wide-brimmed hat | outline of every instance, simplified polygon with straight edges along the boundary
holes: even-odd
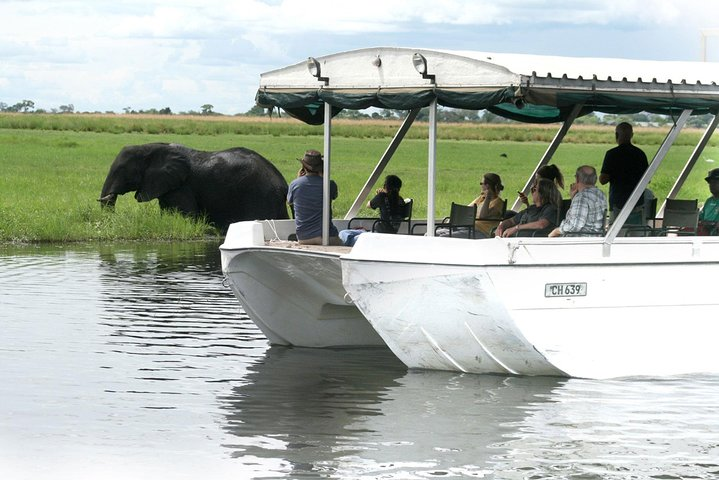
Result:
[[[298,159],[306,170],[311,172],[318,173],[323,170],[323,156],[319,151],[315,150],[307,150],[302,158]]]
[[[704,180],[708,182],[712,180],[719,180],[719,168],[715,168],[715,169],[708,171],[708,176]]]

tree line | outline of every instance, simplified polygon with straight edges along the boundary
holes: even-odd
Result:
[[[591,113],[576,119],[575,124],[596,125],[614,125],[626,121],[638,126],[664,126],[672,123],[673,119],[667,116],[643,112],[632,114],[611,114]],[[449,123],[461,123],[465,122],[480,123],[520,123],[505,118],[488,111],[481,111],[439,107],[437,113],[437,121]],[[48,110],[37,108],[33,100],[23,100],[12,105],[0,101],[0,112],[29,113],[77,113],[73,104],[62,105]],[[395,110],[374,108],[366,110],[343,110],[335,117],[360,120],[365,119],[390,119],[394,120],[403,118],[403,113]],[[127,114],[170,115],[176,114],[169,107],[144,109],[135,109],[126,106],[122,111]],[[687,126],[701,128],[707,127],[712,119],[711,114],[693,116],[687,121]],[[203,104],[198,111],[191,110],[177,113],[181,115],[213,115],[222,116],[222,113],[215,112],[213,104]],[[277,113],[273,110],[256,105],[244,113],[235,116],[271,116]],[[420,121],[427,121],[429,117],[429,108],[423,108],[416,118]],[[113,110],[104,112],[84,112],[87,113],[97,113],[114,114]]]

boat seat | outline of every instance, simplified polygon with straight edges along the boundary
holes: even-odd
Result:
[[[449,237],[458,236],[462,238],[475,238],[475,224],[477,205],[465,205],[452,202],[450,212],[450,216],[445,218],[442,222],[435,225],[435,236],[440,229],[446,229]],[[423,225],[426,230],[427,223],[417,223],[412,226],[411,233],[414,234],[415,228]]]
[[[375,232],[380,230],[379,226],[383,219],[376,217],[352,217],[348,223],[348,229],[357,228],[357,224],[361,224],[364,222],[372,222],[371,231]],[[405,198],[404,215],[402,219],[402,222],[407,224],[407,234],[411,234],[411,224],[413,209],[413,198]],[[353,222],[356,225],[353,227]],[[387,233],[384,230],[383,233]]]
[[[453,202],[451,206],[450,215],[440,224],[435,227],[435,234],[440,229],[447,229],[450,237],[462,231],[462,238],[466,229],[467,238],[475,238],[475,224],[477,208],[476,203],[470,206],[459,204]]]
[[[620,231],[620,236],[629,237],[638,237],[653,236],[657,234],[656,225],[656,216],[657,198],[652,199],[637,207],[631,212]]]
[[[699,212],[697,199],[691,200],[667,199],[665,207],[664,216],[662,220],[661,235],[673,234],[682,235],[696,235],[697,231]]]
[[[571,206],[571,199],[563,199],[562,204],[560,208],[557,213],[558,213],[558,219],[556,223],[558,226],[566,217],[566,215]]]

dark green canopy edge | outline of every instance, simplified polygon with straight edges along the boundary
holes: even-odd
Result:
[[[676,116],[684,109],[692,109],[694,115],[710,113],[715,114],[719,111],[719,98],[677,98],[669,96],[657,96],[622,94],[606,94],[593,92],[538,94],[538,103],[532,103],[526,98],[536,98],[528,91],[517,97],[517,89],[512,86],[491,91],[473,92],[452,90],[430,89],[417,92],[389,92],[357,93],[335,92],[323,89],[291,93],[283,92],[258,91],[256,99],[258,105],[265,107],[280,107],[292,116],[308,124],[319,125],[324,122],[324,102],[331,104],[333,117],[343,109],[359,110],[372,107],[401,110],[426,107],[436,98],[439,105],[447,107],[475,110],[488,110],[503,117],[527,123],[551,123],[565,120],[573,106],[580,103],[584,104],[580,116],[593,112],[614,113],[636,113],[641,111]],[[522,101],[516,102],[519,97]]]

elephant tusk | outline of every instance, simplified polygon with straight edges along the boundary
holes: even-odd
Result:
[[[105,208],[114,208],[115,203],[117,198],[117,194],[109,194],[100,198],[96,201],[100,202],[102,207]]]

